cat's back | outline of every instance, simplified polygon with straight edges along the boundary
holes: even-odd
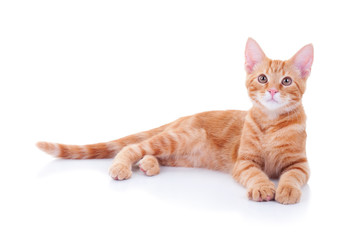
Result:
[[[203,143],[212,148],[218,149],[222,151],[227,151],[240,140],[241,135],[247,113],[247,111],[233,110],[224,110],[222,111],[211,111],[198,113],[190,116],[183,117],[170,124],[167,129],[170,131],[183,132],[189,135],[199,143]]]
[[[204,112],[197,114],[192,117],[193,125],[195,128],[202,129],[206,132],[207,139],[213,144],[213,146],[219,149],[226,150],[235,144],[240,139],[247,111],[231,110],[227,110],[223,111],[214,111]]]
[[[222,111],[209,111],[196,114],[192,116],[192,120],[194,125],[199,128],[202,128],[208,132],[208,134],[221,135],[226,135],[231,132],[235,132],[242,129],[247,111],[233,110],[224,110]]]
[[[214,134],[216,135],[225,133],[229,130],[241,130],[243,126],[245,119],[246,114],[247,116],[248,111],[232,110],[219,110],[217,111],[209,111],[198,113],[193,115],[187,116],[180,118],[172,123],[169,124],[168,127],[174,129],[189,127],[199,129],[203,129],[210,134]]]

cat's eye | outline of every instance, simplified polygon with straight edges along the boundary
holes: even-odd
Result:
[[[285,86],[288,86],[292,84],[292,79],[290,77],[286,77],[282,79],[281,84]]]
[[[264,84],[268,82],[268,81],[267,77],[263,74],[261,74],[258,78],[258,82]]]

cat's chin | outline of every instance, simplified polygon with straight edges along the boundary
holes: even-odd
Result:
[[[286,104],[287,103],[280,99],[269,99],[259,98],[258,100],[259,104],[265,111],[272,112],[276,112],[281,111],[281,110]]]
[[[264,95],[259,93],[257,95],[255,101],[259,105],[265,110],[263,111],[269,112],[272,114],[279,112],[283,107],[287,105],[287,99],[284,99],[279,96],[280,95],[275,95],[273,98],[267,91]]]
[[[280,115],[293,110],[300,104],[291,104],[288,102],[284,100],[271,100],[257,99],[252,101],[254,107],[260,110],[267,115],[270,119],[274,119],[276,118]]]
[[[271,111],[277,111],[283,107],[284,105],[284,104],[277,102],[279,101],[273,100],[270,100],[266,101],[262,101],[261,103],[266,110]]]

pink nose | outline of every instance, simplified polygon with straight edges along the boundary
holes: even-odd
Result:
[[[277,89],[271,88],[273,89],[269,89],[268,91],[271,95],[272,97],[279,91]]]

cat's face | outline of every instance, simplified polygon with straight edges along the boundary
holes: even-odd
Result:
[[[249,39],[246,47],[245,54],[246,60],[245,67],[247,74],[246,84],[250,98],[255,105],[270,113],[282,113],[290,111],[301,103],[301,99],[306,87],[306,80],[309,76],[313,59],[313,49],[312,45],[307,45],[304,47],[289,60],[285,61],[276,60],[272,60],[266,57],[260,47],[253,39]]]

